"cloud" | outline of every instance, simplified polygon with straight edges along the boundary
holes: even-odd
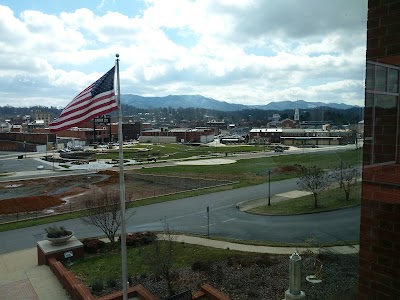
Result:
[[[362,105],[365,61],[366,1],[348,1],[272,0],[178,0],[174,1],[156,0],[143,0],[144,7],[139,14],[127,15],[122,7],[117,11],[117,1],[110,7],[108,1],[99,1],[95,7],[81,7],[73,11],[48,13],[37,10],[24,10],[17,17],[10,7],[0,5],[0,83],[2,103],[34,105],[36,100],[66,104],[83,88],[95,80],[111,67],[116,53],[121,55],[121,78],[122,92],[144,95],[163,96],[170,94],[200,94],[220,100],[237,103],[263,104],[279,100],[294,100],[298,97],[311,101],[345,102]],[[97,12],[113,6],[113,11]]]

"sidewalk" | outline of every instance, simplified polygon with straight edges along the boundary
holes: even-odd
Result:
[[[47,265],[37,266],[37,252],[36,248],[31,248],[23,250],[0,255],[0,300],[65,300],[69,299],[65,291],[52,272]],[[248,252],[278,254],[282,254],[289,255],[296,251],[301,252],[307,249],[317,252],[318,248],[277,247],[248,245],[183,235],[175,235],[174,237],[177,242],[181,242],[206,246],[211,247]],[[325,247],[323,249],[335,252],[339,254],[357,254],[359,250],[358,245],[343,246]]]
[[[68,300],[69,298],[62,286],[47,265],[37,266],[37,252],[36,248],[32,248],[0,255],[0,300]]]

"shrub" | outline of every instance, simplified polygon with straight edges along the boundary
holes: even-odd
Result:
[[[211,270],[212,268],[212,266],[210,262],[202,261],[197,261],[192,264],[191,269],[194,271],[207,272]]]
[[[97,253],[100,248],[104,247],[105,243],[105,242],[100,240],[96,238],[86,238],[88,239],[83,239],[82,242],[84,246],[84,251],[88,253]]]
[[[239,255],[236,255],[229,257],[227,263],[228,266],[237,268],[240,267],[249,267],[255,264],[253,258],[249,257],[244,257]]]
[[[102,291],[104,287],[103,282],[101,279],[94,279],[91,284],[91,290],[94,292],[98,292]]]
[[[262,255],[256,258],[255,262],[258,266],[263,267],[268,267],[272,265],[273,263],[273,262],[269,254],[262,254]]]
[[[132,247],[139,247],[150,244],[157,239],[156,234],[152,232],[137,232],[139,233],[127,234],[126,237],[126,245]],[[119,236],[118,242],[120,243],[121,242],[121,238]]]
[[[107,278],[106,282],[108,287],[112,288],[116,287],[117,283],[115,278],[111,277],[110,277],[108,278]]]
[[[44,229],[47,234],[47,237],[52,238],[58,238],[68,236],[72,234],[72,231],[66,230],[65,227],[61,226],[60,227],[56,226],[50,226]]]

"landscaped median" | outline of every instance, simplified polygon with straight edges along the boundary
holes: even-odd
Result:
[[[361,189],[360,184],[357,184],[352,191],[349,200],[345,200],[345,196],[343,190],[339,187],[331,188],[322,192],[318,195],[319,201],[319,205],[316,209],[313,205],[313,197],[311,193],[304,193],[304,191],[295,191],[288,193],[276,194],[271,197],[271,206],[268,205],[268,199],[264,198],[238,204],[238,208],[244,211],[251,213],[269,215],[290,215],[314,213],[342,209],[360,205],[361,195]]]

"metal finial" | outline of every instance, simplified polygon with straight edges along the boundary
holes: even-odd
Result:
[[[119,56],[118,52],[117,54],[114,55],[118,58]]]

